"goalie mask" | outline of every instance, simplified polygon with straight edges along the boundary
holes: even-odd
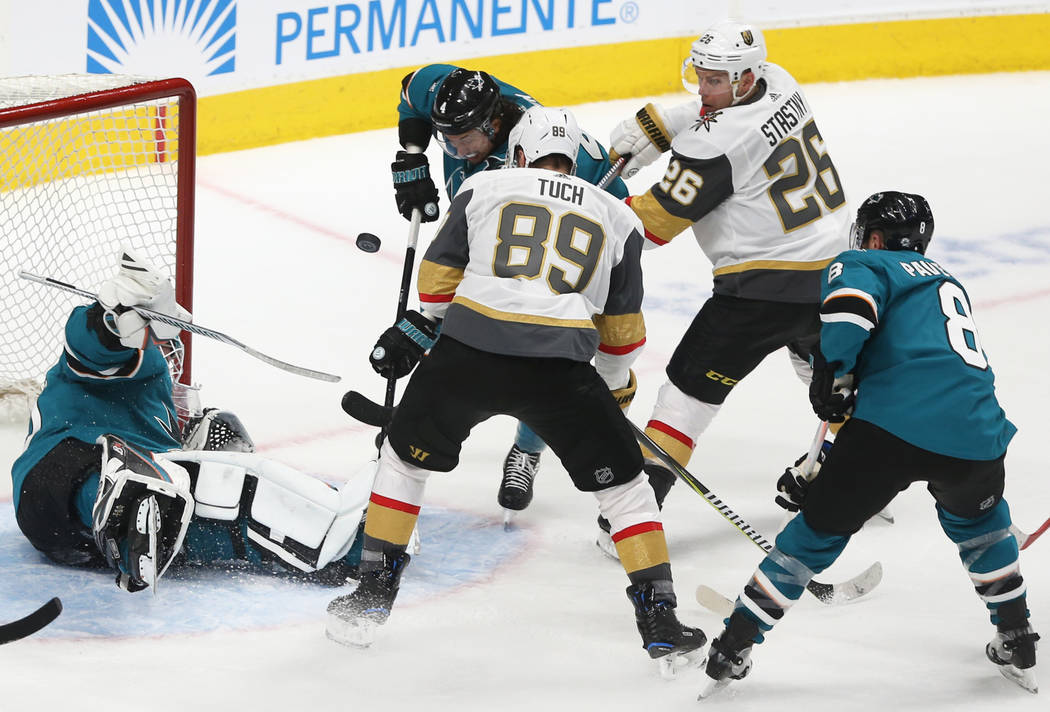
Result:
[[[714,26],[703,33],[691,46],[690,54],[682,63],[682,81],[686,89],[695,95],[698,91],[697,69],[728,72],[733,97],[731,106],[745,98],[736,94],[740,81],[747,72],[751,72],[756,82],[763,77],[766,57],[766,47],[763,35],[759,29],[749,24],[727,21]]]
[[[157,461],[112,434],[99,437],[102,448],[102,462],[98,492],[93,510],[93,530],[96,544],[108,563],[117,573],[117,585],[131,593],[151,586],[155,592],[157,583],[181,548],[194,508],[189,475],[182,467],[167,461]]]
[[[524,152],[525,166],[530,166],[538,160],[546,156],[556,154],[564,156],[573,164],[570,173],[575,174],[576,166],[576,158],[582,137],[582,133],[572,113],[566,109],[535,106],[527,110],[512,130],[508,139],[508,149],[506,155],[506,166],[516,167],[517,148]]]

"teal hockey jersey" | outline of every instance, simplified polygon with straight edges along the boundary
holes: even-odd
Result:
[[[97,305],[75,307],[66,323],[64,352],[47,374],[44,388],[32,413],[24,452],[12,464],[13,498],[16,512],[23,482],[34,465],[62,440],[72,438],[93,444],[100,435],[108,433],[118,435],[132,445],[150,452],[165,452],[180,447],[170,372],[160,349],[149,340],[143,349],[126,348],[107,333],[101,333],[101,308]],[[77,496],[77,508],[88,524],[98,482],[97,475],[89,478]]]
[[[445,64],[430,64],[416,71],[401,94],[401,99],[398,106],[399,120],[413,118],[431,122],[431,113],[437,93],[444,79],[458,67]],[[485,170],[503,168],[508,144],[504,141],[484,160],[473,166],[466,161],[444,154],[444,173],[446,193],[451,200],[467,177]],[[595,185],[611,167],[606,149],[596,140],[584,133],[577,156],[576,175]],[[534,98],[517,88],[493,77],[503,97],[513,102],[524,111],[539,104]],[[626,198],[629,192],[623,180],[617,176],[605,189],[618,198]]]
[[[871,423],[912,444],[935,453],[969,460],[991,460],[1002,456],[1016,430],[995,398],[994,375],[983,350],[968,295],[960,283],[936,262],[914,251],[852,250],[839,254],[823,272],[821,318],[821,351],[828,363],[837,362],[836,376],[853,373],[856,380],[856,404],[853,416]]]

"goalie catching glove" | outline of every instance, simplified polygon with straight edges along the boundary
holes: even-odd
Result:
[[[610,162],[614,163],[621,157],[629,157],[621,172],[622,176],[629,178],[634,176],[641,168],[654,162],[665,152],[671,149],[671,140],[682,130],[699,117],[699,108],[696,101],[692,101],[668,110],[651,102],[636,112],[635,116],[620,123],[611,134],[609,154]]]
[[[438,192],[430,175],[428,159],[424,153],[411,153],[400,149],[391,165],[397,210],[406,219],[411,220],[414,209],[420,209],[421,221],[425,223],[437,220],[439,215],[438,204],[439,199]]]
[[[438,325],[417,311],[409,310],[394,326],[390,327],[380,336],[371,353],[369,359],[374,370],[384,377],[398,379],[411,372],[425,352],[432,347],[438,335]]]
[[[104,309],[103,324],[125,347],[139,349],[144,346],[148,333],[147,326],[151,328],[158,339],[169,340],[178,337],[181,329],[160,322],[149,320],[131,308],[139,306],[187,321],[191,319],[190,314],[176,303],[174,289],[170,279],[132,251],[124,250],[121,255],[118,273],[103,283],[99,289],[98,302]]]
[[[786,469],[778,480],[777,485],[778,494],[775,499],[776,504],[789,512],[797,512],[803,507],[810,483],[817,475],[832,445],[830,441],[825,440],[818,452],[816,460],[808,477],[799,469],[806,460],[808,453],[804,454],[796,460],[793,466]]]

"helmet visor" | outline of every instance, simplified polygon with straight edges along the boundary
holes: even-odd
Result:
[[[728,71],[701,68],[699,72],[691,56],[687,56],[683,62],[681,70],[682,86],[693,95],[701,95],[707,97],[715,97],[730,93],[734,88],[734,83],[730,80]]]
[[[865,230],[863,225],[857,222],[852,222],[850,229],[850,248],[857,250],[862,249],[862,245],[865,235],[864,236]]]
[[[492,138],[493,134],[487,123],[483,127],[472,129],[460,134],[448,134],[438,131],[434,132],[435,139],[445,153],[454,159],[467,160],[487,156],[492,150],[494,146]]]

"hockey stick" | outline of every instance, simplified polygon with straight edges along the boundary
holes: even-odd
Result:
[[[412,212],[412,216],[407,240],[405,257],[402,274],[394,323],[397,324],[403,317],[406,312],[411,279],[414,268],[415,256],[422,215],[421,209],[415,208]],[[391,374],[387,379],[384,403],[386,407],[392,408],[396,395],[396,378]],[[384,424],[376,440],[377,449],[381,448],[386,435],[386,428]]]
[[[302,376],[333,383],[342,380],[338,376],[293,365],[262,353],[220,332],[140,306],[129,307],[145,318],[156,321],[233,346],[256,358],[280,369]],[[91,292],[52,278],[44,277],[20,269],[18,276],[24,279],[72,293],[88,299],[97,301],[97,295]]]
[[[814,476],[813,472],[821,449],[829,427],[828,421],[819,421],[819,423],[807,454],[798,468],[799,473],[807,483],[811,481]],[[778,533],[783,530],[794,517],[798,510],[785,512],[784,516],[777,530]]]
[[[0,645],[12,642],[34,634],[52,622],[62,611],[62,603],[58,597],[54,597],[35,611],[24,617],[0,626]]]
[[[599,180],[595,185],[600,189],[605,189],[621,172],[625,164],[630,157],[630,153],[618,158],[611,166],[611,167]]]
[[[1037,539],[1050,528],[1050,519],[1047,519],[1040,527],[1030,534],[1026,534],[1015,525],[1011,525],[1010,530],[1018,541],[1019,549],[1023,550],[1029,547]]]
[[[757,531],[730,508],[716,495],[694,476],[679,464],[633,422],[629,421],[638,441],[647,448],[667,467],[702,497],[722,516],[767,554],[774,547]],[[836,604],[853,600],[864,595],[874,588],[881,581],[882,573],[881,563],[877,561],[860,574],[842,583],[829,584],[811,580],[805,588],[824,604]]]

